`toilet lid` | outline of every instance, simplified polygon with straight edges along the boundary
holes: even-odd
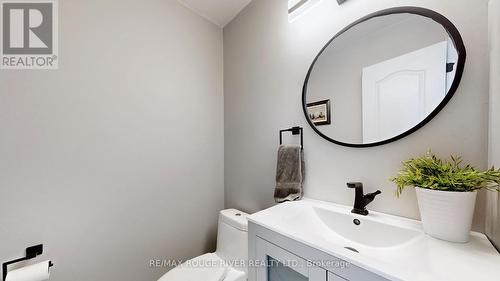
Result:
[[[226,276],[228,268],[218,256],[214,254],[206,254],[188,261],[170,271],[157,281],[195,281],[199,280],[208,281],[222,281]]]

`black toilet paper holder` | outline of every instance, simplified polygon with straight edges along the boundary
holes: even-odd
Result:
[[[5,281],[7,276],[7,274],[8,266],[12,264],[28,260],[35,258],[38,256],[43,254],[43,244],[39,244],[41,245],[37,245],[26,248],[26,256],[22,258],[17,259],[3,263],[2,267],[3,277],[3,281]],[[49,268],[53,266],[53,264],[50,260],[49,264]]]

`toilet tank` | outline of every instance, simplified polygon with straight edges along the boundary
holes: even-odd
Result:
[[[217,249],[216,254],[226,261],[230,263],[231,266],[237,269],[246,271],[245,265],[246,265],[248,257],[248,225],[247,218],[248,214],[234,209],[230,209],[226,210],[222,210],[219,215],[218,226]]]

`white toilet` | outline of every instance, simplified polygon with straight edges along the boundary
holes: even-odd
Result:
[[[248,255],[248,229],[247,214],[234,209],[220,211],[218,225],[217,248],[215,253],[204,254],[186,262],[170,271],[157,281],[194,281],[198,280],[202,281],[243,281],[247,280],[247,270],[246,266]]]

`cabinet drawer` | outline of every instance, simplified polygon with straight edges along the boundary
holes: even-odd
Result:
[[[304,259],[293,254],[269,242],[257,237],[256,242],[256,256],[258,260],[263,262],[262,266],[257,267],[256,274],[256,281],[327,281],[327,273],[325,269],[313,265],[309,263]]]
[[[341,277],[330,272],[328,272],[328,281],[348,281],[348,280]]]

